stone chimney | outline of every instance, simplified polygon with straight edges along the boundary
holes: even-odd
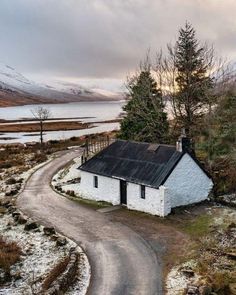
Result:
[[[185,152],[187,151],[191,153],[192,151],[192,146],[191,139],[187,137],[186,133],[184,128],[182,128],[180,137],[179,137],[177,142],[176,145],[176,150],[180,152]]]

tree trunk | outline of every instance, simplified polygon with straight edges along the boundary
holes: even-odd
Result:
[[[40,143],[42,147],[43,144],[43,122],[41,119],[40,124]]]

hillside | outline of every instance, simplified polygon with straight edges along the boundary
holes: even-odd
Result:
[[[100,89],[87,89],[78,84],[66,82],[59,82],[43,84],[37,83],[31,80],[30,80],[10,66],[0,63],[0,107],[14,106],[19,105],[31,104],[48,103],[63,103],[81,101],[93,101],[118,100],[122,99],[122,94],[118,94],[110,92]]]

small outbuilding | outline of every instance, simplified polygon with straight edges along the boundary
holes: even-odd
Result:
[[[213,182],[207,172],[204,170],[199,162],[192,154],[189,150],[190,144],[190,140],[183,135],[180,138],[176,146],[119,140],[116,141],[90,159],[79,167],[81,174],[80,192],[82,197],[98,201],[105,201],[116,205],[121,204],[127,206],[127,208],[144,212],[160,216],[165,216],[169,214],[172,208],[176,207],[200,202],[206,200],[213,186]]]

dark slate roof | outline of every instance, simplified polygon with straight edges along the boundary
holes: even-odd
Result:
[[[156,188],[163,184],[179,161],[184,153],[178,152],[174,146],[162,145],[119,140],[118,140],[109,146],[79,167],[79,169],[95,174],[111,177],[122,179],[132,182],[147,185]]]

